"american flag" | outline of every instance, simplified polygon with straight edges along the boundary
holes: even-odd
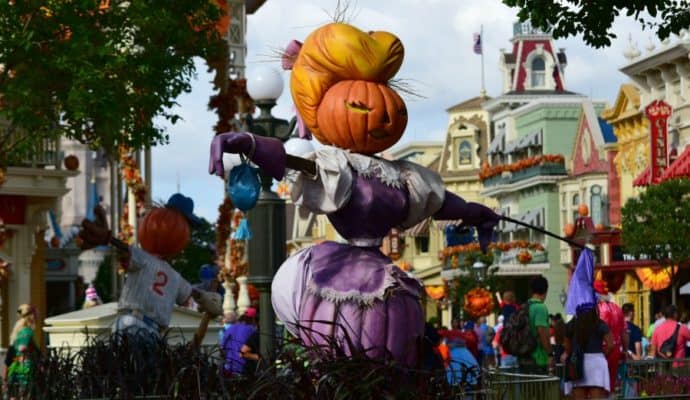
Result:
[[[474,41],[473,50],[475,54],[482,54],[482,47],[481,34],[479,33],[474,33],[473,37]]]

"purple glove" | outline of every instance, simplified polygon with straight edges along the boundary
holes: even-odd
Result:
[[[244,132],[229,132],[217,135],[213,138],[210,149],[209,169],[209,173],[223,177],[224,171],[222,158],[224,153],[244,154],[253,162],[270,175],[277,180],[281,180],[285,174],[286,154],[282,142],[274,138],[268,138]],[[252,142],[255,142],[254,150],[252,155]]]
[[[443,207],[432,217],[437,220],[447,220],[462,219],[464,225],[469,225],[477,227],[479,241],[482,252],[485,252],[493,237],[494,229],[501,217],[489,208],[483,205],[472,202],[468,202],[454,194],[446,191]]]

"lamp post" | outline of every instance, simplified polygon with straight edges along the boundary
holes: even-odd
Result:
[[[261,354],[269,356],[273,354],[275,342],[275,315],[272,307],[270,290],[273,277],[278,268],[284,260],[286,255],[285,203],[271,188],[273,182],[271,176],[261,171],[261,192],[256,206],[248,214],[248,219],[253,232],[253,237],[248,246],[249,273],[248,282],[256,287],[260,294],[260,305],[259,328],[261,334],[260,347]],[[283,81],[279,71],[265,67],[248,71],[247,90],[261,113],[256,119],[247,118],[248,129],[254,134],[286,141],[289,135],[288,121],[274,117],[271,112],[283,90]]]
[[[482,282],[484,279],[486,275],[487,269],[487,264],[484,263],[479,260],[478,260],[473,264],[472,268],[474,275],[478,282]]]

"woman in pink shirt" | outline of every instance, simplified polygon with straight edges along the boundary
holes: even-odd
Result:
[[[683,324],[679,324],[677,320],[677,309],[675,305],[668,305],[664,310],[665,321],[657,326],[652,334],[650,354],[656,357],[670,359],[668,358],[681,359],[685,357],[685,344],[690,338],[690,330]],[[676,329],[678,326],[678,333],[674,350],[672,355],[662,353],[660,349],[664,342],[672,337]],[[678,362],[674,362],[673,366],[676,367],[681,364]]]

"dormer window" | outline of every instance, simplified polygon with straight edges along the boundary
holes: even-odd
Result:
[[[458,165],[468,165],[472,163],[472,147],[469,141],[463,140],[460,144],[458,148]]]
[[[545,87],[545,60],[541,57],[537,57],[532,60],[531,67],[531,79],[532,87]]]

